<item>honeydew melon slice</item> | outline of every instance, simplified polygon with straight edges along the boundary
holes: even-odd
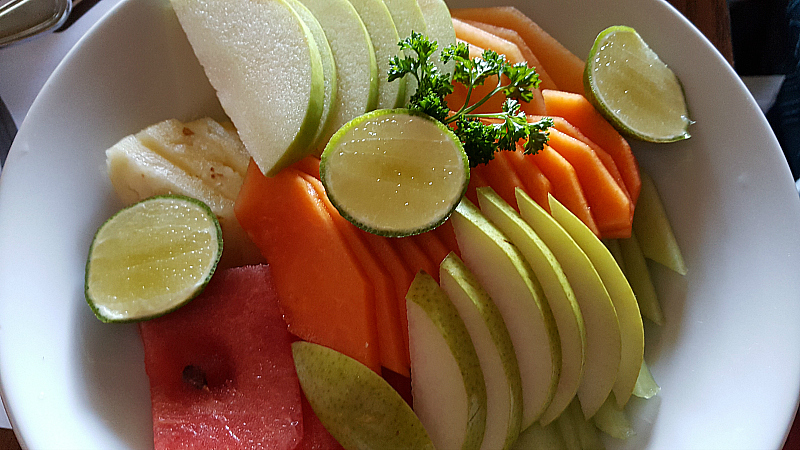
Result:
[[[324,78],[321,57],[312,33],[292,8],[284,0],[230,0],[222,2],[209,0],[172,0],[172,5],[194,51],[218,97],[222,106],[235,125],[242,141],[262,172],[267,175],[272,175],[306,155],[319,125],[324,103]]]

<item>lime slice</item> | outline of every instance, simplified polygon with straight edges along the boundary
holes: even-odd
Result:
[[[167,313],[178,308],[199,294],[211,278],[222,252],[221,230],[216,217],[207,205],[195,199],[179,196],[157,196],[142,201],[120,211],[105,222],[97,231],[90,247],[85,276],[85,298],[99,320],[105,322],[130,322],[150,319]]]
[[[587,97],[617,130],[630,137],[650,142],[672,142],[689,138],[688,127],[691,123],[682,86],[678,78],[646,43],[634,29],[626,26],[614,26],[606,29],[598,35],[588,57],[584,74],[584,84]]]
[[[434,228],[443,223],[461,200],[469,181],[469,163],[460,141],[446,126],[428,116],[403,109],[374,111],[353,119],[340,129],[331,139],[322,155],[320,174],[329,198],[343,216],[358,227],[375,234],[396,237],[418,234]]]

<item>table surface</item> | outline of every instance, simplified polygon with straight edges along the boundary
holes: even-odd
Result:
[[[726,0],[667,0],[696,25],[701,32],[706,36],[729,61],[733,64],[733,55],[730,30],[730,23]],[[20,447],[11,430],[0,429],[0,450],[16,450]],[[800,421],[796,421],[783,450],[800,449]],[[85,20],[91,20],[88,16]]]

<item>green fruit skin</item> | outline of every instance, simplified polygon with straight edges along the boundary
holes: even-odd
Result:
[[[292,344],[292,352],[301,386],[313,410],[328,431],[346,450],[393,449],[409,449],[434,450],[433,444],[419,419],[398,393],[380,376],[356,360],[321,345],[299,341]]]
[[[94,236],[89,250],[85,267],[84,294],[88,305],[95,315],[101,322],[108,323],[130,323],[143,321],[153,319],[164,315],[176,310],[185,305],[200,294],[205,288],[215,271],[221,257],[223,250],[223,246],[222,231],[219,222],[210,207],[200,200],[185,196],[172,194],[170,195],[158,195],[138,202],[119,211],[106,221],[96,232]],[[211,219],[215,227],[218,240],[218,245],[216,257],[208,269],[208,273],[203,283],[192,293],[185,300],[174,305],[174,307],[154,314],[142,317],[136,317],[125,319],[113,319],[102,315],[91,296],[89,283],[92,259],[91,260],[92,251],[95,245],[95,241],[105,225],[109,223],[117,217],[124,211],[134,207],[141,203],[159,199],[173,199],[185,201],[192,203],[204,209]]]
[[[327,159],[330,154],[335,151],[338,142],[344,137],[348,130],[357,124],[380,116],[392,114],[404,114],[424,118],[431,121],[447,136],[455,142],[461,150],[462,161],[465,172],[465,178],[459,198],[463,198],[468,186],[470,173],[468,157],[460,141],[450,129],[440,122],[423,113],[402,108],[380,109],[372,111],[353,119],[338,130],[330,139],[321,156],[320,171],[320,178],[329,199],[343,217],[357,227],[367,232],[386,237],[405,237],[420,234],[432,230],[445,223],[459,203],[455,202],[445,215],[422,227],[414,229],[399,230],[393,229],[377,229],[364,224],[352,215],[342,207],[327,183],[328,176],[327,165]]]
[[[442,289],[428,273],[420,272],[416,276],[410,287],[406,296],[408,302],[412,302],[418,305],[437,328],[447,343],[453,356],[461,372],[469,411],[468,422],[466,427],[467,433],[461,450],[478,449],[481,445],[485,433],[487,396],[485,381],[478,357],[470,335],[456,308]],[[414,359],[412,353],[412,378],[414,371]]]
[[[651,137],[638,133],[626,126],[606,108],[601,103],[597,98],[594,92],[591,70],[591,61],[607,35],[617,31],[632,32],[638,34],[633,28],[625,26],[612,26],[602,31],[597,37],[590,51],[584,68],[583,79],[584,90],[586,94],[586,98],[603,117],[619,132],[625,137],[647,142],[658,143],[670,143],[688,139],[692,136],[688,131],[670,138],[660,139]],[[675,77],[680,86],[683,97],[686,98],[684,86],[680,79]],[[692,117],[688,108],[688,103],[684,102],[686,107],[687,117]],[[693,123],[691,119],[687,125]]]

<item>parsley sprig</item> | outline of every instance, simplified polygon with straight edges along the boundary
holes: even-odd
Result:
[[[530,68],[524,63],[510,64],[505,57],[491,50],[484,50],[482,56],[470,59],[468,46],[464,43],[459,43],[443,48],[440,59],[444,63],[454,62],[454,70],[452,75],[440,71],[431,59],[439,46],[421,33],[412,32],[411,36],[399,42],[400,49],[415,54],[403,57],[396,56],[390,61],[389,82],[409,75],[414,77],[418,86],[407,107],[427,114],[447,125],[453,124],[454,132],[463,145],[472,167],[492,161],[495,151],[515,150],[518,141],[525,140],[524,153],[534,154],[543,148],[548,140],[547,129],[553,125],[552,119],[544,118],[536,122],[528,122],[527,117],[521,109],[520,101],[529,102],[533,97],[533,90],[539,86],[539,77],[534,68]],[[463,84],[467,89],[466,102],[457,110],[451,110],[444,97],[453,92],[453,83]],[[501,93],[506,97],[501,112],[486,114],[472,113],[492,97]],[[474,102],[470,103],[474,88],[483,85],[491,76],[496,76],[497,84],[488,94]]]

